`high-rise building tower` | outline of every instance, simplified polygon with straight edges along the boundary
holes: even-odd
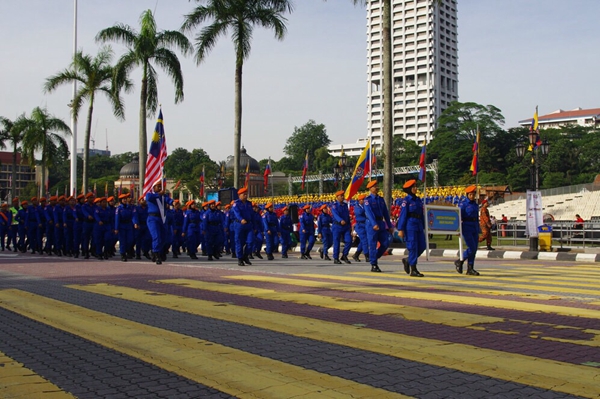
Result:
[[[442,0],[441,4],[434,0],[392,0],[392,26],[393,112],[393,134],[420,143],[425,139],[429,141],[436,126],[437,119],[449,103],[458,99],[457,14],[456,0]],[[374,0],[367,3],[367,130],[366,137],[371,136],[375,147],[381,148],[383,132],[383,39],[382,32],[383,0]],[[365,136],[355,143],[343,144],[344,152],[348,155],[359,155],[365,144]],[[329,146],[331,154],[339,154],[342,145]]]

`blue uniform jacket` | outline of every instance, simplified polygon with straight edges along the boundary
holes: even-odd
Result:
[[[241,223],[241,220],[245,220],[247,223],[251,224],[253,219],[253,213],[255,213],[252,208],[252,206],[249,201],[244,202],[238,199],[234,203],[232,207],[230,212],[232,212],[234,217],[233,218],[234,222]]]
[[[262,221],[265,233],[269,231],[271,232],[271,235],[275,234],[280,233],[279,223],[278,222],[277,215],[273,212],[268,211],[264,213],[262,217]]]
[[[383,198],[379,196],[374,194],[370,194],[365,200],[364,204],[367,220],[371,226],[378,224],[380,228],[390,228],[392,225],[389,217],[389,213],[387,207]]]
[[[423,231],[425,226],[424,225],[425,221],[423,211],[423,201],[418,197],[409,194],[401,201],[401,211],[397,226],[398,230],[406,232],[407,228],[418,231]]]
[[[314,233],[314,215],[310,213],[306,212],[304,212],[300,218],[301,230],[305,230],[307,234],[308,233]]]
[[[320,234],[327,230],[331,230],[331,226],[333,222],[333,218],[329,214],[323,213],[321,213],[317,219],[317,227]]]

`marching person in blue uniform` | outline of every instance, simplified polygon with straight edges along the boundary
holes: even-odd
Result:
[[[332,259],[328,256],[328,252],[332,245],[333,237],[331,228],[333,221],[333,219],[329,212],[328,208],[326,204],[323,204],[320,209],[321,212],[317,219],[318,236],[322,242],[322,248],[319,249],[319,254],[321,259],[330,260]]]
[[[264,259],[260,253],[263,241],[264,241],[263,228],[262,216],[260,207],[257,203],[253,203],[253,212],[254,210],[253,219],[253,228],[252,232],[253,236],[253,248],[251,253],[249,256],[252,260],[254,255],[255,256],[260,259]]]
[[[417,189],[416,180],[408,180],[403,186],[403,190],[407,194],[401,202],[401,211],[397,226],[400,238],[404,239],[409,253],[408,258],[403,258],[402,261],[404,267],[404,271],[414,277],[424,277],[418,270],[417,265],[418,257],[426,250],[426,243],[424,229],[424,209],[422,200],[416,194]]]
[[[274,212],[273,203],[267,203],[265,207],[265,212],[262,217],[262,219],[264,230],[264,234],[266,242],[266,252],[268,260],[274,260],[273,252],[275,245],[275,241],[276,237],[280,235],[280,231],[279,222],[277,216]]]
[[[89,259],[90,255],[91,247],[92,234],[95,221],[94,215],[95,205],[94,206],[95,197],[93,193],[88,193],[86,196],[86,201],[81,207],[81,211],[83,215],[82,239],[81,244],[82,256],[83,254],[85,259]]]
[[[82,208],[86,201],[85,195],[81,194],[76,197],[77,204],[76,202],[74,214],[75,214],[75,220],[73,230],[73,243],[74,257],[77,258],[79,257],[80,251],[82,251],[83,233],[83,229],[85,224],[85,216],[82,210]]]
[[[366,194],[361,194],[357,197],[358,201],[354,208],[354,212],[355,222],[354,229],[359,238],[359,243],[356,251],[353,258],[356,262],[361,262],[359,257],[361,253],[364,253],[365,259],[369,263],[369,254],[368,239],[366,231],[366,217],[364,205],[364,201],[366,197]]]
[[[66,250],[64,250],[64,221],[65,201],[65,197],[61,195],[58,199],[58,203],[55,204],[53,208],[54,234],[54,250],[56,255],[59,256],[66,255]]]
[[[312,249],[315,242],[315,235],[314,216],[311,211],[311,205],[306,204],[303,208],[303,212],[300,218],[300,237],[301,259],[312,259],[310,253]]]
[[[26,217],[27,239],[29,250],[30,248],[33,254],[41,250],[38,246],[37,235],[38,230],[42,227],[39,222],[38,211],[38,201],[37,197],[31,197],[31,205],[26,207]]]
[[[40,200],[41,212],[39,213],[40,217],[40,220],[44,220],[44,227],[46,239],[43,250],[46,254],[51,255],[53,254],[54,238],[54,219],[53,210],[56,203],[57,197],[51,195],[48,202],[42,197]],[[42,236],[38,233],[38,241],[41,248],[42,240]]]
[[[171,229],[172,233],[172,241],[171,245],[173,253],[173,258],[177,258],[180,254],[182,238],[182,230],[184,219],[184,214],[181,208],[180,200],[173,200],[172,221]]]
[[[375,179],[367,184],[370,194],[365,200],[366,228],[368,239],[369,252],[370,252],[369,258],[372,272],[382,272],[378,266],[378,259],[384,254],[388,247],[389,243],[389,233],[393,233],[393,228],[390,219],[387,207],[383,198],[378,195],[378,183]]]
[[[463,263],[467,260],[467,275],[480,275],[474,268],[474,263],[476,254],[478,247],[478,242],[480,230],[479,219],[479,207],[475,198],[477,189],[475,185],[471,185],[465,189],[467,200],[461,202],[459,206],[461,214],[462,230],[462,236],[468,248],[463,252],[462,259],[459,259],[454,262],[457,273],[463,274]]]
[[[201,241],[201,226],[200,226],[202,219],[201,214],[197,208],[196,201],[191,200],[186,203],[187,209],[184,216],[184,220],[182,230],[182,236],[185,240],[188,255],[194,260],[198,259],[197,255],[198,247]]]
[[[239,199],[234,202],[231,211],[233,214],[235,234],[235,252],[238,257],[238,266],[251,265],[249,257],[253,247],[253,236],[252,232],[253,226],[253,216],[254,212],[252,208],[252,204],[247,200],[247,188],[244,187],[238,190]]]
[[[235,253],[235,243],[233,227],[233,214],[231,211],[231,204],[227,204],[225,207],[225,220],[224,224],[225,234],[224,244],[226,253],[228,255],[232,254],[232,258],[236,258]]]
[[[215,199],[208,201],[208,210],[202,215],[203,231],[205,235],[206,250],[209,261],[220,258],[219,236],[221,231],[223,230],[221,212],[216,209]]]
[[[112,233],[111,224],[111,211],[107,208],[108,204],[105,197],[101,197],[94,200],[96,206],[94,210],[94,216],[95,220],[93,232],[95,255],[98,260],[109,259],[109,254],[108,250],[111,242]]]
[[[172,199],[166,195],[163,186],[162,178],[159,178],[153,185],[152,191],[147,193],[145,197],[148,207],[148,217],[147,222],[148,228],[152,241],[152,259],[158,265],[162,264],[162,260],[165,260],[164,252],[165,238],[165,230],[164,226],[167,206],[172,204]]]
[[[136,243],[135,255],[135,259],[140,260],[142,253],[147,259],[151,259],[149,252],[151,248],[151,238],[148,229],[147,221],[148,219],[148,207],[144,197],[140,197],[138,200],[138,204],[133,210],[134,234],[134,239]]]
[[[63,214],[63,220],[64,240],[65,250],[69,256],[75,256],[74,241],[74,234],[76,214],[76,199],[72,196],[68,198],[68,202],[65,207]]]
[[[27,219],[27,215],[28,201],[21,201],[21,207],[17,213],[16,218],[18,222],[18,236],[19,234],[18,247],[19,251],[23,253],[27,251],[27,225],[26,221]]]
[[[350,216],[348,206],[344,201],[345,191],[341,190],[336,193],[336,200],[331,207],[331,213],[333,220],[332,232],[333,236],[333,252],[334,264],[341,264],[341,260],[349,265],[351,263],[348,258],[349,251],[352,243],[351,229]],[[344,242],[344,247],[341,258],[339,257],[342,238]]]
[[[288,258],[287,252],[289,248],[291,243],[291,239],[290,235],[293,230],[293,226],[291,218],[289,214],[289,210],[286,205],[283,209],[283,213],[279,220],[280,231],[281,235],[280,239],[281,243],[281,248],[282,258]]]
[[[122,262],[127,262],[129,252],[130,254],[134,244],[133,223],[133,209],[135,208],[128,203],[130,195],[129,193],[126,194],[122,194],[118,196],[120,203],[115,212],[115,233],[118,237],[119,245],[119,250]]]

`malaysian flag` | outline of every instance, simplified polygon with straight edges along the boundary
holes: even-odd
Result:
[[[471,171],[473,176],[476,176],[478,172],[479,168],[479,153],[480,133],[478,128],[475,141],[473,145],[472,152],[473,150],[473,156],[470,168],[470,172]]]
[[[419,161],[420,170],[419,175],[419,180],[421,181],[425,181],[426,177],[426,141],[424,141],[423,144],[421,153]]]
[[[160,110],[151,143],[146,164],[145,180],[144,183],[142,196],[144,196],[151,191],[153,184],[158,180],[163,178],[164,163],[166,159],[167,155],[166,140],[164,130],[162,110]]]

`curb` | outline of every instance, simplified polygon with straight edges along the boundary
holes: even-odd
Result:
[[[491,251],[487,250],[477,250],[476,259],[511,259],[516,260],[520,259],[531,260],[558,261],[596,262],[600,262],[600,254],[578,253],[552,252],[518,251],[496,250]],[[437,249],[433,249],[429,251],[429,255],[435,257],[441,257],[458,259],[459,255],[459,250]],[[392,248],[392,255],[408,256],[408,250],[400,248]],[[350,255],[356,253],[356,248],[354,247],[349,250]],[[293,250],[293,252],[301,252],[298,245]],[[315,246],[312,251],[317,251],[321,246]]]

